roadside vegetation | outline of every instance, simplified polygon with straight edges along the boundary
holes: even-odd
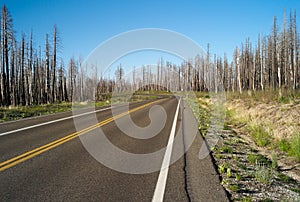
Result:
[[[79,109],[83,108],[94,107],[100,107],[112,104],[123,103],[125,100],[115,98],[113,103],[111,103],[111,94],[107,94],[105,97],[105,100],[94,102],[78,102],[73,106],[71,102],[64,102],[53,104],[45,104],[39,105],[25,106],[13,107],[11,106],[7,108],[3,107],[0,108],[0,122],[11,121],[20,119],[45,115],[62,112],[71,111],[74,107]],[[130,102],[136,102],[148,100],[154,100],[159,98],[163,95],[167,95],[167,93],[157,94],[150,94],[137,92],[131,97]]]
[[[300,152],[300,116],[299,112],[300,106],[300,100],[299,93],[279,96],[276,92],[264,92],[250,93],[244,92],[243,94],[235,93],[227,93],[226,110],[226,117],[224,127],[222,131],[217,145],[211,148],[217,171],[220,175],[222,185],[229,194],[232,201],[300,201],[300,160],[299,156]],[[209,127],[210,121],[211,102],[208,93],[198,93],[198,98],[199,114],[197,115],[199,122],[199,130],[204,138]]]

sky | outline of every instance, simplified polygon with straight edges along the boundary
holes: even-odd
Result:
[[[24,32],[26,36],[30,36],[30,30],[32,30],[36,48],[40,45],[44,48],[46,32],[53,37],[53,27],[56,23],[58,30],[60,39],[59,56],[67,63],[72,56],[76,58],[80,55],[84,59],[100,44],[113,37],[121,33],[136,29],[147,28],[159,28],[171,30],[184,35],[198,43],[205,51],[209,42],[212,53],[222,56],[227,52],[228,59],[232,58],[234,48],[241,45],[248,36],[252,42],[256,42],[258,34],[265,35],[271,33],[274,14],[278,19],[278,26],[282,27],[284,8],[286,8],[288,14],[290,10],[297,9],[300,14],[300,0],[194,0],[190,1],[178,0],[109,0],[105,1],[71,0],[0,0],[1,5],[6,4],[13,18],[14,27],[18,38]],[[297,24],[299,28],[299,14],[297,14],[298,22]]]

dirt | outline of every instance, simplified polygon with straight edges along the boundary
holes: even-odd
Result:
[[[229,126],[228,130],[223,131],[217,146],[211,150],[220,175],[222,179],[222,183],[224,187],[228,192],[232,201],[300,201],[300,182],[288,176],[288,171],[284,165],[279,163],[278,167],[272,166],[272,161],[264,151],[259,150],[252,141],[237,133]],[[250,156],[255,156],[257,155],[263,158],[263,160],[256,160],[255,162],[251,161]],[[231,171],[228,173],[228,168]]]
[[[233,109],[236,113],[234,118],[242,121],[237,124],[232,124],[231,117],[226,117],[226,121],[225,128],[222,132],[217,145],[212,150],[212,155],[222,181],[222,185],[229,194],[232,201],[300,201],[300,163],[280,150],[269,145],[268,147],[259,147],[245,130],[248,125],[253,124],[253,125],[260,124],[270,134],[275,141],[279,141],[283,139],[289,140],[294,134],[300,132],[300,100],[296,100],[292,103],[287,104],[274,101],[270,102],[264,102],[251,99],[232,99],[234,100],[227,100],[226,106],[228,110]],[[210,99],[199,98],[199,106],[208,113],[211,103]],[[207,119],[204,115],[201,119]]]

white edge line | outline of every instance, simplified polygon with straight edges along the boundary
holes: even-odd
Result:
[[[86,115],[98,112],[107,110],[112,108],[113,107],[110,107],[106,108],[93,111],[80,114],[67,117],[58,119],[56,120],[46,122],[30,126],[21,128],[14,130],[9,131],[2,133],[0,133],[0,136],[2,136],[10,134],[17,132],[18,132],[30,129],[42,126],[54,123],[66,120],[73,118],[74,118]]]
[[[178,102],[178,104],[174,118],[171,130],[170,135],[167,146],[161,169],[159,175],[155,190],[152,200],[152,202],[162,202],[163,200],[165,190],[167,179],[169,167],[171,156],[176,127],[179,110],[179,109],[181,98],[180,98]]]

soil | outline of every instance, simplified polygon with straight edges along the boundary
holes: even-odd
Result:
[[[280,158],[276,161],[270,158],[270,152],[256,146],[254,142],[247,136],[231,126],[228,126],[227,130],[224,130],[216,147],[211,150],[219,173],[222,179],[222,184],[229,194],[232,201],[300,201],[300,186],[299,175],[293,171],[297,170],[300,171],[300,165],[295,165],[291,168],[288,164],[284,164],[286,160]],[[262,158],[254,161],[256,162],[251,161],[251,156]]]

